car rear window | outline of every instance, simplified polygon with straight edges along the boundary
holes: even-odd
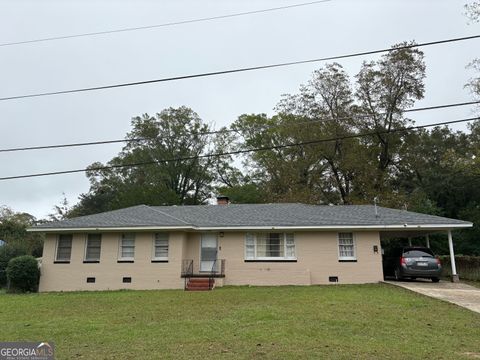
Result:
[[[420,257],[428,257],[432,258],[434,257],[432,252],[430,250],[426,249],[407,249],[409,248],[405,249],[404,248],[403,257],[407,258]]]

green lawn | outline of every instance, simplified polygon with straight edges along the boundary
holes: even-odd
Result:
[[[470,359],[480,355],[480,315],[450,304],[424,297],[399,288],[384,284],[370,285],[342,285],[299,287],[227,287],[208,292],[158,291],[135,291],[60,293],[21,295],[0,294],[0,341],[30,340],[35,341],[55,341],[58,359],[149,359],[153,358],[208,359],[222,358],[229,359],[418,359]]]

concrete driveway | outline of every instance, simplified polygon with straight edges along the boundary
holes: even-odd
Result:
[[[429,281],[415,280],[417,281],[384,281],[386,283],[401,287],[427,296],[445,301],[450,302],[476,312],[480,313],[480,289],[463,283],[453,283],[445,281],[441,281],[438,283],[433,283]]]

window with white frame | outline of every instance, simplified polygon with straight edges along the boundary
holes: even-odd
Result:
[[[155,235],[153,249],[153,260],[168,260],[169,240],[169,234],[167,233],[156,233]]]
[[[88,234],[87,237],[86,241],[85,256],[85,261],[100,261],[101,245],[101,234]]]
[[[247,233],[245,240],[245,260],[296,260],[295,251],[295,242],[293,233]]]
[[[135,234],[133,233],[124,233],[126,234],[122,234],[120,241],[119,255],[119,259],[122,260],[134,260],[135,248]]]
[[[70,234],[61,234],[60,236],[59,234],[57,241],[57,245],[55,261],[64,262],[69,262],[71,257],[72,240],[73,236]]]
[[[338,233],[339,258],[339,260],[356,260],[355,247],[355,245],[353,233],[349,232],[350,233]]]

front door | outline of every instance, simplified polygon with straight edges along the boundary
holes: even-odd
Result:
[[[200,271],[204,272],[208,272],[212,271],[212,267],[213,267],[217,258],[217,245],[218,247],[217,238],[217,234],[206,233],[201,235],[200,263]]]

